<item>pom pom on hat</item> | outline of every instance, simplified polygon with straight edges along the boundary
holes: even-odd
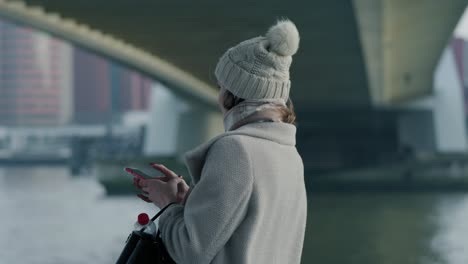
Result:
[[[299,39],[300,41],[299,33],[294,23],[289,20],[280,20],[275,25],[270,28],[265,37],[266,37],[270,45],[271,50],[279,55],[284,56],[290,56],[294,55],[297,51],[299,47]]]

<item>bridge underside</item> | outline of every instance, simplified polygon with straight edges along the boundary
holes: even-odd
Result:
[[[230,5],[218,0],[190,1],[130,0],[97,1],[91,0],[73,1],[53,0],[25,0],[28,5],[41,6],[48,12],[57,13],[66,18],[70,18],[122,40],[166,60],[208,84],[216,93],[213,71],[219,58],[225,50],[243,40],[263,34],[276,19],[287,17],[295,22],[301,34],[300,51],[294,56],[291,71],[292,86],[291,93],[299,119],[298,146],[308,166],[340,167],[377,159],[376,153],[390,153],[398,148],[394,112],[379,110],[375,107],[418,97],[431,92],[433,72],[443,48],[468,1],[464,0],[443,1],[435,0],[417,0],[408,2],[404,0],[355,0],[351,1],[322,0],[289,2],[285,1],[257,1],[237,0]]]
[[[302,0],[293,4],[285,1],[254,1],[240,0],[231,5],[215,0],[194,1],[126,0],[100,1],[26,0],[27,5],[44,7],[47,12],[57,13],[66,18],[70,18],[118,38],[159,57],[192,74],[209,85],[215,87],[213,71],[218,59],[225,50],[243,40],[265,33],[268,27],[278,18],[287,17],[296,22],[301,34],[301,48],[294,58],[291,74],[293,84],[291,97],[296,103],[296,108],[307,109],[366,108],[372,105],[390,105],[431,93],[433,72],[441,53],[468,1],[464,0],[454,0],[449,3],[436,0],[419,0],[410,2],[403,0],[364,0],[334,1],[322,0],[308,1]]]
[[[127,0],[99,1],[27,0],[27,4],[41,6],[47,11],[59,13],[64,17],[68,17],[126,41],[156,55],[193,74],[200,79],[214,86],[213,71],[218,59],[226,49],[245,39],[264,34],[268,28],[280,16],[292,19],[297,25],[301,34],[301,49],[294,59],[291,71],[293,85],[291,96],[298,108],[321,107],[333,108],[337,106],[368,106],[370,102],[364,63],[355,15],[351,1],[303,1],[293,4],[283,1],[237,1],[232,6],[216,0],[196,1],[164,1],[144,0],[136,2]]]

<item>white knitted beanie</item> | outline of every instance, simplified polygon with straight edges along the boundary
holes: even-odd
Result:
[[[299,33],[294,23],[289,20],[280,20],[273,26],[269,30],[266,35],[244,41],[226,51],[217,64],[215,71],[215,75],[220,86],[228,90],[238,97],[246,99],[288,99],[291,83],[289,77],[289,70],[292,60],[292,56],[297,52],[299,45]]]

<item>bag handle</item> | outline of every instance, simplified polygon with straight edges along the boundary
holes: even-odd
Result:
[[[167,208],[173,204],[178,204],[175,202],[171,202],[173,203],[170,203],[167,205],[156,214],[151,220],[153,221],[159,217]],[[158,229],[156,237],[160,237],[160,233],[161,233],[158,225]]]
[[[173,204],[177,204],[176,202],[172,202],[170,203],[160,210],[156,215],[151,218],[151,221],[155,221],[167,208]]]

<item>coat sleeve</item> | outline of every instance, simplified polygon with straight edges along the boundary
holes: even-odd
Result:
[[[237,139],[227,136],[220,139],[211,146],[201,173],[200,181],[195,185],[184,206],[180,205],[174,205],[168,208],[161,216],[158,224],[161,231],[161,237],[171,257],[178,263],[195,263],[200,264],[209,263],[225,244],[232,235],[246,215],[253,186],[252,168],[248,154]]]

